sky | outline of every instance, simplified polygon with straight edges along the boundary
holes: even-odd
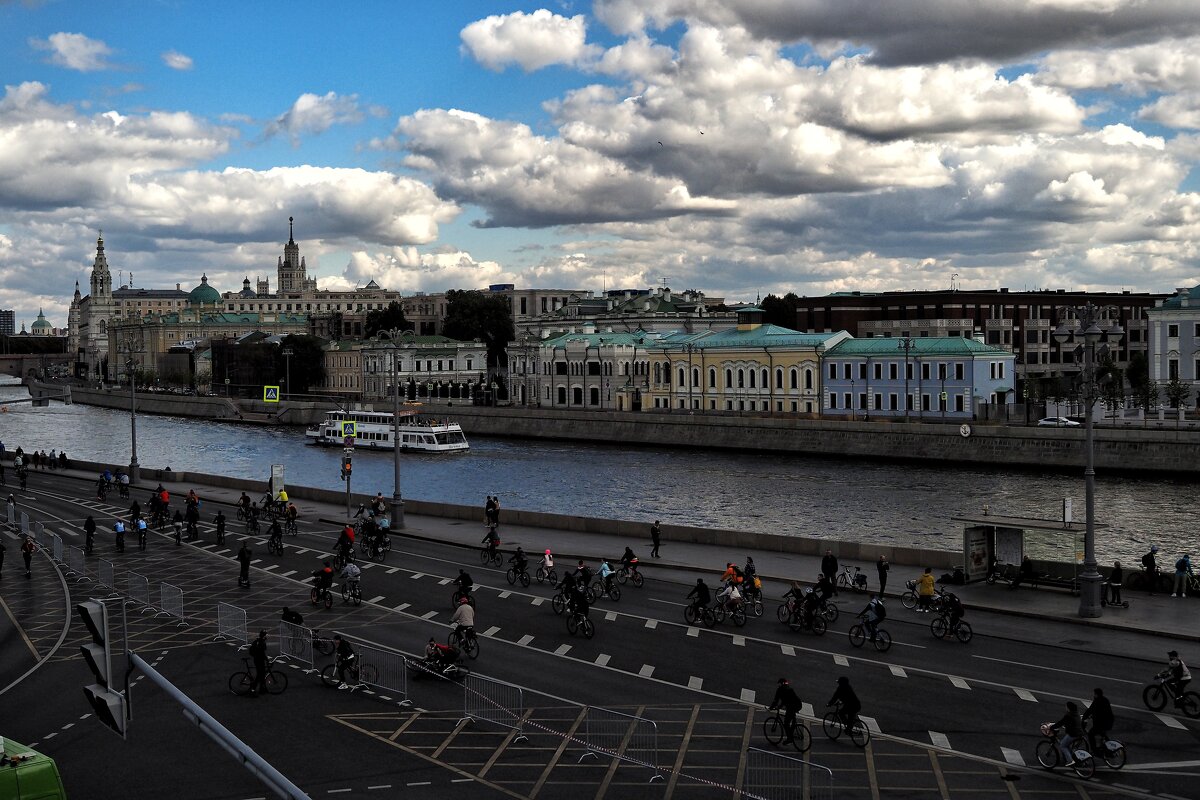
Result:
[[[53,325],[63,326],[76,280],[85,295],[99,229],[117,285],[192,288],[204,273],[220,291],[240,290],[242,278],[271,277],[294,216],[296,239],[320,288],[345,289],[375,281],[405,294],[513,283],[523,288],[602,289],[668,286],[738,300],[791,291],[808,296],[851,290],[1054,288],[1167,292],[1200,283],[1200,4],[1192,0],[549,0],[537,3],[456,0],[254,3],[177,0],[0,0],[0,308],[12,308],[28,327],[42,307]]]

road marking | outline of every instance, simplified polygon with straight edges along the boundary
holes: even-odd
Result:
[[[606,666],[609,662],[611,660],[611,656],[607,654],[600,654],[595,659],[594,663],[600,666]]]
[[[476,779],[472,778],[461,778],[459,779],[451,779],[450,783],[459,783],[472,782]]]
[[[307,548],[302,547],[297,550],[297,554],[303,555],[313,551]]]
[[[744,688],[742,688],[740,694],[740,698],[743,703],[754,704],[756,694],[755,690]]]
[[[428,620],[436,616],[438,612],[436,611],[430,611],[421,616],[422,619]]]
[[[645,628],[653,630],[657,628],[658,621],[654,619],[647,619],[645,623]]]
[[[648,664],[644,664],[639,671],[639,675],[642,677],[651,677],[656,667]]]
[[[213,548],[217,546],[215,543],[204,543],[198,546],[202,547],[200,548],[208,549]]]
[[[1001,750],[1003,757],[1007,763],[1019,766],[1025,766],[1025,761],[1022,754],[1017,750],[1005,747],[1001,747]]]
[[[393,574],[399,570],[399,568],[397,567],[393,567],[386,570],[386,574],[390,575]]]
[[[336,789],[331,789],[327,790],[327,793],[330,794],[350,792],[352,790],[349,788],[340,788]]]
[[[274,564],[264,567],[264,571],[269,571],[275,569],[276,569],[280,566],[277,564]]]
[[[605,615],[605,621],[616,621],[617,617],[616,613],[611,611],[607,611]]]
[[[562,644],[554,651],[556,655],[564,655],[572,649],[572,646],[568,644]]]
[[[833,658],[835,664],[839,666],[847,667],[849,666],[849,662],[847,658],[843,656],[839,655],[834,655]]]
[[[519,639],[517,643],[522,646],[527,645],[534,639],[534,636],[526,634]]]
[[[745,636],[734,635],[732,638],[732,645],[745,647]]]
[[[367,787],[368,790],[372,790],[389,789],[393,787],[390,783],[385,785],[373,785]]]
[[[970,690],[971,688],[969,684],[965,679],[955,676],[949,676],[950,682],[956,687],[961,689]]]
[[[73,722],[67,724],[63,726],[61,730],[66,730],[74,726],[76,724]]]
[[[259,559],[253,559],[250,563],[252,564],[250,565],[255,565],[259,563],[264,559],[260,558],[257,558]]]
[[[794,647],[787,645],[781,645],[781,651],[783,655],[790,656],[795,656],[796,653]]]
[[[1027,690],[1019,688],[1014,688],[1015,694],[1022,700],[1030,702],[1038,702],[1033,693]]]
[[[399,605],[394,607],[393,610],[399,612],[403,611],[410,607],[411,603],[403,603]]]
[[[703,684],[703,678],[695,676],[690,676],[688,682],[688,686],[690,689],[694,689],[698,690],[702,688]]]
[[[450,581],[453,579],[449,578],[444,578],[437,583],[441,586],[449,585],[448,584],[452,582]]]
[[[877,734],[882,733],[878,724],[875,718],[859,715],[862,721],[872,733]]]
[[[411,579],[415,580],[424,577],[424,573],[418,573],[411,574],[410,579]]]
[[[1020,666],[1049,671],[1069,674],[1078,677],[1089,677],[1111,682],[1117,682],[1137,685],[1141,685],[1141,681],[1122,679],[1086,673],[1080,673],[1075,670],[1058,668],[1035,664],[979,655],[973,655],[972,657],[1016,666]]]
[[[934,746],[949,750],[952,749],[947,736],[943,733],[935,731],[927,731],[931,742]]]
[[[1177,719],[1172,716],[1166,714],[1156,713],[1155,716],[1159,718],[1163,723],[1169,727],[1173,728],[1186,730],[1186,726]]]
[[[687,629],[687,635],[691,637],[698,637],[699,629],[695,627],[691,627]]]
[[[381,595],[366,601],[373,604],[382,600],[386,597]]]
[[[227,554],[231,552],[233,552],[228,548],[227,548],[220,550],[216,551],[216,554],[221,555]]]
[[[508,598],[511,594],[511,591],[506,590],[499,593],[499,598],[502,599]]]
[[[295,574],[296,570],[289,570],[289,571],[281,573],[279,573],[278,577],[288,577],[294,574]]]
[[[428,781],[424,781],[420,782],[410,782],[405,785],[409,787],[422,786],[426,786],[431,785],[432,782]]]
[[[891,674],[895,677],[902,678],[906,678],[907,674],[903,668],[895,665],[890,665],[889,667]]]
[[[544,598],[540,597],[537,597],[532,600],[531,604],[535,606],[541,606],[544,602]]]
[[[482,635],[490,637],[493,636],[501,630],[498,626],[492,626],[485,630]]]
[[[1132,771],[1156,771],[1164,769],[1170,769],[1187,768],[1200,766],[1200,761],[1194,761],[1149,763],[1141,764],[1127,765],[1124,769]]]

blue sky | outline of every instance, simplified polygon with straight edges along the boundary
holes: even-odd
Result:
[[[646,287],[667,274],[674,285],[737,299],[771,293],[940,288],[957,272],[961,287],[1057,287],[1162,291],[1200,281],[1196,160],[1200,150],[1200,11],[1178,0],[997,0],[984,6],[947,0],[914,0],[904,8],[865,0],[598,0],[587,2],[148,3],[0,0],[0,302],[30,323],[40,307],[61,326],[75,280],[85,286],[97,228],[104,227],[110,263],[141,285],[194,285],[203,271],[222,290],[237,289],[243,276],[271,275],[292,214],[303,253],[322,286],[345,288],[372,280],[409,293],[502,283],[571,289]]]

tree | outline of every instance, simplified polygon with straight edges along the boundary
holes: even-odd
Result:
[[[1145,354],[1139,352],[1131,355],[1125,373],[1130,386],[1132,389],[1136,390],[1144,386],[1149,380],[1149,367],[1148,360]]]
[[[1133,398],[1135,405],[1143,411],[1144,415],[1148,415],[1157,405],[1159,399],[1160,389],[1155,381],[1147,380],[1146,382],[1134,387],[1133,394]]]
[[[405,317],[402,305],[396,301],[391,301],[386,308],[368,311],[364,327],[364,334],[366,338],[374,337],[381,330],[399,329],[403,331],[413,329]]]
[[[270,378],[289,377],[292,384],[284,389],[289,395],[306,393],[311,385],[320,385],[324,382],[326,373],[324,362],[323,341],[316,336],[292,334],[284,338],[274,354],[274,370]],[[292,351],[290,358],[284,357],[282,350],[289,347]]]
[[[767,324],[771,324],[790,329],[797,329],[797,310],[799,302],[798,296],[790,292],[780,299],[771,293],[761,300],[760,306],[765,313],[763,321]]]
[[[1163,391],[1171,407],[1176,409],[1184,407],[1186,405],[1191,392],[1190,386],[1177,377],[1173,377],[1163,386]]]
[[[502,295],[490,295],[478,290],[451,290],[446,293],[447,309],[443,329],[444,336],[463,341],[479,340],[487,346],[489,367],[501,364],[507,344],[516,337],[508,300]]]

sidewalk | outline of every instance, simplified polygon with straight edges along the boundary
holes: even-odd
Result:
[[[505,552],[521,545],[529,555],[532,569],[546,548],[553,550],[559,570],[581,558],[593,565],[600,558],[608,558],[615,566],[626,546],[631,547],[649,573],[667,570],[675,573],[680,584],[689,584],[702,575],[712,587],[730,560],[743,567],[747,556],[752,557],[765,584],[764,599],[768,606],[767,613],[774,613],[774,600],[782,595],[788,582],[798,580],[807,586],[814,582],[820,570],[820,557],[761,550],[732,549],[721,546],[662,540],[659,559],[650,558],[649,525],[643,538],[635,539],[615,535],[559,531],[503,524],[503,513],[498,531]],[[1014,591],[1002,584],[988,585],[982,582],[950,587],[970,609],[1140,633],[1148,633],[1200,643],[1196,621],[1200,613],[1200,598],[1182,598],[1125,591],[1130,609],[1105,607],[1101,617],[1087,620],[1078,616],[1079,598],[1059,589],[1022,587]],[[480,548],[485,529],[481,518],[476,525],[462,520],[405,513],[404,531],[392,530],[393,535],[453,544],[474,550]],[[329,523],[330,549],[345,518],[344,506],[304,499],[304,487],[293,487],[292,497],[303,520]],[[232,505],[240,496],[240,490],[163,482],[173,497],[194,488],[202,498]],[[896,598],[905,590],[905,581],[917,578],[925,566],[892,562],[885,596]],[[871,592],[879,587],[874,563],[840,562],[865,569]],[[132,488],[132,497],[143,503],[152,485],[143,484]],[[80,478],[90,483],[93,478],[77,470],[48,473]],[[246,491],[256,501],[262,491]],[[463,563],[478,563],[474,555]]]

